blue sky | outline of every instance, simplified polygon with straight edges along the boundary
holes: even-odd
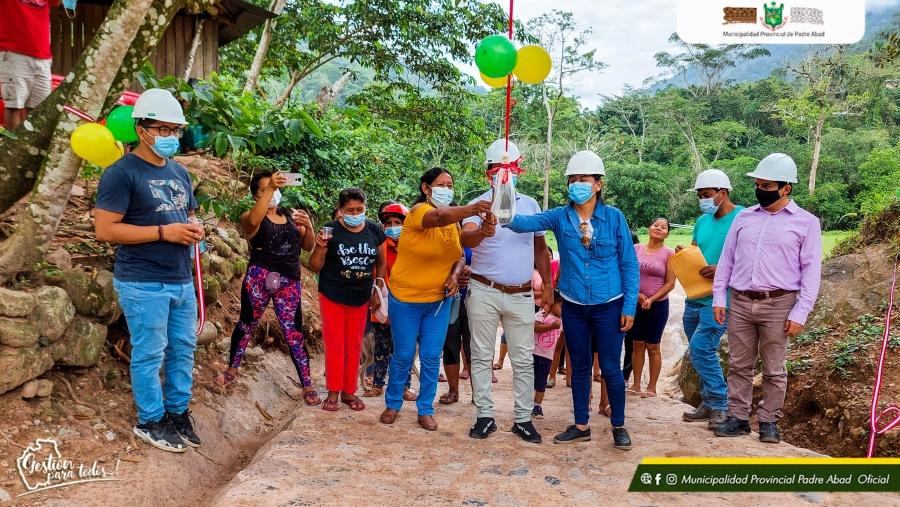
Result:
[[[514,17],[523,22],[554,9],[573,12],[584,28],[592,28],[593,33],[586,47],[595,48],[599,59],[609,66],[601,73],[585,74],[573,85],[573,92],[580,97],[581,104],[586,107],[595,107],[599,101],[599,94],[617,94],[624,84],[640,86],[646,78],[659,74],[652,55],[671,48],[667,38],[676,30],[676,0],[638,0],[622,1],[600,0],[557,0],[550,2],[539,0],[516,0],[514,6]],[[900,4],[900,0],[866,0],[867,9]],[[477,76],[474,67],[461,66],[464,72]],[[499,2],[508,10],[508,0]]]

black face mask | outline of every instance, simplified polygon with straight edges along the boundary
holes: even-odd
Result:
[[[771,190],[767,191],[759,188],[755,188],[755,193],[757,200],[761,207],[766,208],[778,201],[781,197],[778,190]]]

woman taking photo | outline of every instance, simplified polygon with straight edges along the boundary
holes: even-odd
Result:
[[[453,197],[453,178],[447,170],[435,167],[420,177],[420,194],[405,221],[400,238],[401,247],[391,274],[389,313],[394,342],[394,353],[390,365],[385,410],[379,418],[383,424],[392,424],[397,418],[403,402],[403,386],[415,356],[417,340],[419,345],[420,375],[420,390],[417,400],[418,422],[426,430],[434,431],[438,428],[433,416],[433,402],[436,394],[441,354],[448,328],[451,303],[448,298],[456,294],[458,287],[457,278],[461,275],[465,262],[458,223],[468,217],[478,215],[486,218],[490,212],[491,202],[481,201],[465,206],[450,207]],[[483,234],[493,235],[493,225],[483,228]]]
[[[559,289],[563,298],[562,319],[572,371],[571,385],[576,423],[554,438],[555,443],[568,443],[591,440],[591,432],[588,425],[593,355],[591,341],[596,340],[600,366],[610,397],[612,431],[615,447],[625,450],[631,449],[631,440],[624,426],[625,385],[620,362],[625,331],[632,327],[638,293],[639,269],[627,224],[620,210],[604,204],[601,198],[602,178],[605,174],[603,163],[599,156],[589,151],[575,153],[570,160],[565,174],[568,180],[570,204],[530,216],[517,215],[508,227],[517,232],[552,230],[556,236],[561,259]]]
[[[664,245],[664,240],[669,236],[669,221],[665,218],[657,218],[649,228],[649,240],[646,245],[640,244],[634,246],[640,267],[640,279],[637,310],[631,334],[634,343],[633,356],[634,381],[632,386],[625,393],[630,396],[639,395],[643,398],[655,397],[657,382],[661,368],[660,344],[669,313],[668,295],[675,285],[674,271],[667,268],[667,262],[676,251]],[[645,357],[645,350],[649,360],[649,381],[646,391],[641,391],[640,386]]]
[[[338,400],[357,412],[365,409],[365,404],[356,394],[362,342],[370,305],[373,311],[379,307],[379,298],[373,291],[375,268],[380,273],[386,273],[385,234],[381,226],[366,220],[366,194],[360,189],[351,187],[341,191],[337,199],[342,217],[325,225],[315,238],[316,245],[310,257],[310,269],[320,273],[319,286],[323,340],[325,348],[325,364],[326,386],[329,392],[322,406],[325,411],[338,411],[340,406]],[[378,280],[379,286],[385,282]]]
[[[250,339],[270,300],[274,298],[274,308],[303,387],[304,399],[308,405],[316,405],[322,402],[311,385],[308,356],[302,332],[302,312],[298,311],[301,300],[300,263],[300,249],[311,250],[315,244],[310,220],[306,213],[279,206],[281,198],[280,190],[286,183],[285,172],[260,171],[250,181],[250,191],[256,202],[252,209],[241,215],[242,231],[250,246],[250,256],[247,272],[242,284],[240,319],[232,334],[229,367],[214,379],[214,388],[224,389],[233,382]]]

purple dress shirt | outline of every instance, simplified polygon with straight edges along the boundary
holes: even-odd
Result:
[[[757,204],[739,213],[727,235],[714,280],[713,307],[725,307],[729,287],[742,291],[767,291],[780,289],[800,292],[797,301],[787,319],[802,325],[813,308],[819,291],[822,256],[821,230],[819,219],[801,208],[792,199],[787,206],[772,215]]]

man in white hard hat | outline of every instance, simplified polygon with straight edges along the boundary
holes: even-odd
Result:
[[[581,150],[570,159],[566,172],[570,204],[532,216],[516,216],[507,227],[517,232],[552,230],[557,238],[560,254],[559,289],[562,299],[562,325],[566,334],[565,341],[570,353],[572,377],[571,382],[575,423],[554,438],[554,443],[565,444],[591,440],[589,421],[593,355],[592,344],[596,344],[601,375],[606,384],[611,411],[609,415],[614,446],[622,450],[631,450],[632,442],[625,426],[625,382],[620,363],[625,334],[633,325],[638,299],[640,269],[628,225],[621,211],[604,203],[601,194],[605,169],[602,159],[593,152]]]
[[[498,323],[502,323],[513,373],[514,404],[512,432],[527,442],[538,443],[542,438],[531,422],[535,379],[533,359],[535,310],[532,282],[533,270],[536,265],[542,279],[542,305],[549,308],[553,301],[549,251],[542,231],[521,235],[504,228],[494,230],[494,224],[485,222],[479,217],[471,217],[463,221],[462,245],[472,249],[471,274],[466,304],[471,334],[471,373],[474,399],[477,409],[477,419],[468,436],[482,440],[497,429],[493,416],[494,405],[491,394],[493,361]],[[500,168],[506,168],[514,183],[521,170],[518,166],[520,159],[518,148],[505,140],[498,140],[489,147],[486,154],[487,178],[492,187],[500,184]],[[516,216],[530,216],[542,211],[534,198],[516,192]],[[471,201],[491,200],[493,188]]]
[[[188,404],[191,398],[193,361],[196,344],[197,305],[191,271],[191,246],[203,240],[203,226],[190,222],[198,206],[191,191],[191,182],[187,169],[169,158],[175,154],[186,123],[180,103],[167,90],[151,89],[144,92],[136,102],[133,115],[140,144],[132,153],[125,156],[105,170],[98,187],[95,216],[96,240],[118,244],[114,274],[114,285],[130,331],[133,348],[130,367],[138,420],[133,432],[154,447],[171,452],[185,452],[186,446],[199,447],[200,441],[193,429]],[[159,371],[165,366],[165,383],[160,386]]]
[[[727,416],[727,387],[717,352],[720,341],[726,330],[726,326],[715,321],[712,306],[712,296],[695,299],[686,299],[683,317],[683,328],[688,338],[691,362],[698,373],[702,403],[695,409],[683,413],[683,420],[690,422],[707,421],[708,428],[712,429],[724,422]],[[716,169],[709,169],[698,174],[694,187],[687,192],[696,192],[702,214],[696,221],[692,236],[692,245],[699,247],[708,265],[702,268],[699,273],[710,281],[714,278],[726,236],[735,218],[743,208],[732,203],[730,197],[732,186],[728,177],[724,172]],[[675,250],[680,251],[683,247],[679,245]]]
[[[755,179],[757,204],[739,214],[727,236],[714,281],[713,305],[716,322],[725,324],[727,299],[730,290],[730,307],[727,311],[730,360],[728,379],[728,419],[714,429],[715,436],[728,437],[750,434],[749,414],[752,405],[754,366],[758,355],[762,363],[762,399],[758,406],[759,441],[771,443],[781,442],[776,424],[781,419],[787,384],[785,358],[789,340],[800,333],[818,295],[822,257],[820,219],[801,208],[789,197],[797,180],[797,169],[793,160],[785,154],[775,153],[763,159],[748,176]]]

